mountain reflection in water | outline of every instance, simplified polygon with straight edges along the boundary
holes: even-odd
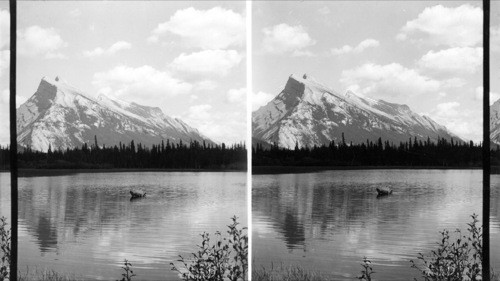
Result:
[[[417,271],[412,272],[409,261],[416,258],[419,252],[427,253],[435,246],[440,230],[446,228],[452,231],[458,228],[465,230],[472,214],[481,214],[482,192],[482,170],[358,170],[356,171],[330,171],[301,174],[253,175],[252,205],[253,215],[253,259],[257,268],[261,266],[268,267],[272,264],[299,265],[306,269],[332,274],[339,279],[354,277],[361,270],[360,263],[365,255],[374,262],[377,279],[382,280],[399,280],[403,276],[411,278],[416,276]],[[393,194],[378,198],[375,189],[380,187],[394,190]]]

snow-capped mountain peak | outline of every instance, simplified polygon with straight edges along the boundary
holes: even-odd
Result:
[[[136,103],[123,101],[116,98],[111,98],[102,94],[95,98],[74,87],[59,77],[54,79],[43,77],[36,92],[23,104],[18,108],[17,117],[18,142],[22,145],[36,150],[47,151],[48,147],[65,149],[80,146],[84,143],[93,143],[95,135],[99,140],[100,144],[112,145],[133,141],[147,145],[157,144],[164,140],[169,140],[175,143],[182,141],[188,143],[192,140],[205,141],[209,143],[213,142],[182,121],[165,115],[160,108],[140,105]]]
[[[381,100],[375,100],[359,95],[351,91],[341,94],[304,73],[303,77],[290,75],[283,89],[276,98],[254,112],[252,118],[254,138],[270,143],[275,142],[284,147],[293,148],[296,143],[300,146],[309,146],[327,144],[331,141],[339,142],[344,132],[346,141],[356,143],[364,142],[368,139],[375,142],[379,137],[397,143],[415,137],[425,140],[429,137],[434,142],[439,137],[461,139],[448,131],[445,127],[438,124],[429,118],[415,113],[406,105],[392,103]]]

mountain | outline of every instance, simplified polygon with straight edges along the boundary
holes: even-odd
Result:
[[[115,145],[121,142],[127,144],[133,141],[148,146],[159,143],[163,140],[177,143],[181,140],[187,144],[192,140],[214,144],[211,140],[204,136],[197,130],[189,126],[180,119],[170,117],[164,114],[160,108],[141,105],[133,102],[127,102],[114,99],[101,95],[96,99],[73,87],[58,77],[53,80],[44,76],[41,81],[36,92],[23,104],[17,109],[17,139],[20,146],[29,147],[35,150],[48,151],[49,145],[54,149],[62,149],[78,147],[84,143],[93,144],[95,135],[99,145]]]
[[[500,145],[500,99],[493,103],[494,104],[490,106],[490,138],[491,144],[496,144]]]
[[[431,118],[414,113],[407,105],[391,103],[381,100],[377,101],[359,96],[348,90],[343,96],[305,74],[302,78],[291,74],[282,92],[266,105],[260,108],[252,114],[252,123],[253,137],[268,143],[276,143],[280,146],[294,149],[296,142],[300,147],[327,144],[333,139],[338,144],[344,134],[346,143],[361,143],[367,140],[376,141],[380,137],[396,144],[415,137],[424,141],[429,137],[433,141],[437,141],[438,137],[449,139],[461,140],[460,138],[448,131],[445,127],[434,122]]]

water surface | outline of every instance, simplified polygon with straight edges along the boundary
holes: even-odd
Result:
[[[439,239],[439,231],[445,229],[453,230],[457,228],[466,229],[473,213],[480,214],[482,209],[482,170],[355,170],[351,171],[330,171],[301,174],[253,175],[252,203],[253,217],[253,259],[255,267],[283,265],[298,265],[306,269],[332,275],[337,280],[351,280],[360,273],[362,257],[366,256],[373,261],[377,280],[410,280],[418,275],[417,271],[410,268],[410,259],[415,259],[418,253],[428,253]],[[492,193],[492,246],[500,243],[498,217],[500,213],[498,191]],[[391,196],[377,198],[375,188],[386,187],[395,190]],[[498,264],[500,257],[500,247],[492,247],[492,262]],[[498,186],[498,176],[493,176],[492,186]]]
[[[205,231],[213,234],[217,230],[225,231],[233,215],[238,216],[243,225],[247,226],[246,205],[246,174],[238,172],[128,172],[126,173],[85,173],[61,176],[19,178],[19,267],[22,271],[27,265],[32,271],[34,267],[53,269],[63,274],[75,274],[86,279],[105,280],[115,280],[120,278],[123,260],[128,259],[133,265],[133,269],[137,280],[178,280],[176,273],[170,270],[170,262],[175,261],[180,253],[187,257],[201,240],[199,235]],[[147,198],[130,201],[129,189],[147,191]],[[2,184],[2,213],[4,208],[3,195],[8,193],[8,187]]]

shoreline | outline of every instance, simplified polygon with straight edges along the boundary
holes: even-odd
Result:
[[[394,170],[398,169],[405,170],[481,170],[483,167],[453,167],[431,166],[252,166],[252,175],[280,174],[297,173],[304,173],[339,170],[378,170],[382,169],[389,170]],[[111,173],[134,172],[247,172],[247,169],[172,169],[150,168],[145,169],[137,168],[116,168],[94,169],[52,169],[20,168],[18,172],[19,177],[59,176],[81,173]],[[491,175],[500,174],[500,166],[491,166]],[[9,172],[9,169],[2,169],[0,172]]]
[[[252,175],[280,174],[297,173],[305,173],[325,171],[340,170],[395,170],[399,169],[404,170],[482,170],[482,167],[453,167],[431,166],[252,166]]]
[[[80,173],[112,173],[135,172],[246,172],[246,170],[228,169],[159,169],[161,168],[155,169],[151,168],[147,169],[131,168],[115,168],[111,169],[107,168],[108,169],[18,169],[18,177],[32,177],[55,176],[59,176],[75,174]]]

